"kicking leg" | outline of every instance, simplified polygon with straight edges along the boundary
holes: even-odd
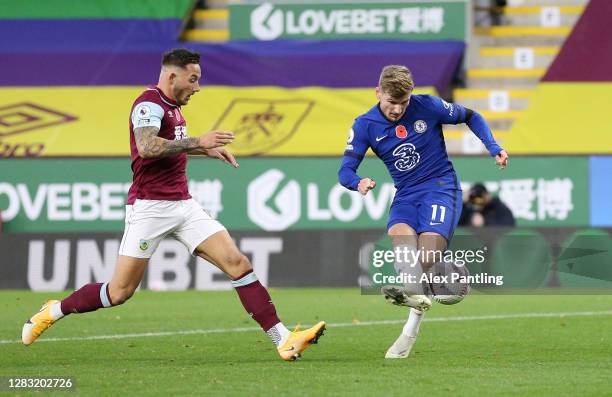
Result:
[[[411,281],[400,287],[391,285],[385,286],[381,290],[387,301],[396,305],[413,307],[419,310],[428,310],[431,306],[431,301],[420,281],[423,270],[417,254],[418,238],[416,233],[413,228],[404,223],[398,223],[389,228],[388,235],[392,239],[393,249],[400,254],[396,256],[395,267],[398,274],[403,273],[409,276]]]
[[[390,359],[399,358],[407,358],[416,340],[421,322],[424,316],[424,309],[411,307],[408,319],[403,328],[402,332],[391,347],[388,350],[385,357]],[[413,244],[418,241],[417,247],[422,255],[419,255],[420,261],[418,265],[422,266],[423,271],[428,271],[441,255],[446,248],[447,243],[445,238],[437,233],[426,232],[420,234],[417,241],[416,238],[407,242]],[[397,299],[404,298],[401,294]],[[406,229],[401,231],[406,234]],[[397,237],[394,243],[394,247],[397,241]],[[391,235],[391,229],[389,234]]]
[[[148,259],[119,256],[117,262],[113,276],[110,283],[91,283],[83,286],[61,301],[55,300],[49,300],[42,307],[39,312],[32,316],[24,325],[22,331],[22,342],[26,345],[32,344],[39,336],[56,322],[67,315],[74,313],[84,313],[121,304],[131,297],[138,286],[145,271]]]
[[[280,320],[277,315],[275,307],[267,290],[259,281],[254,273],[250,262],[238,249],[225,229],[214,234],[199,244],[195,251],[197,255],[212,263],[226,273],[232,280],[232,285],[235,289],[245,309],[269,336],[276,345],[279,353],[284,360],[293,360],[299,357],[301,352],[307,348],[310,344],[315,343],[322,334],[325,328],[325,322],[320,322],[310,329],[298,332],[290,332]]]

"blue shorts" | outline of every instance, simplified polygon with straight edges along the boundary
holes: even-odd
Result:
[[[410,226],[419,234],[425,232],[433,232],[444,236],[449,243],[460,218],[462,207],[462,192],[456,180],[446,178],[436,178],[422,184],[397,191],[389,211],[389,219],[387,225],[387,230],[392,226],[399,223],[404,223]]]

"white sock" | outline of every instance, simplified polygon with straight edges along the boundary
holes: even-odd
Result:
[[[55,320],[56,321],[64,317],[64,313],[61,310],[61,301],[55,303],[50,306],[50,313],[54,321]]]
[[[288,339],[290,332],[284,325],[281,321],[275,325],[266,332],[275,344],[278,347],[282,346]]]
[[[419,331],[420,324],[424,316],[424,312],[411,307],[408,319],[405,325],[404,325],[402,333],[405,335],[412,337],[416,337]]]

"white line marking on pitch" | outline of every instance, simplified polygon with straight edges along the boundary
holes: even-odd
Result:
[[[123,334],[74,337],[52,338],[44,338],[37,341],[38,342],[90,341],[91,340],[105,340],[135,338],[146,337],[157,337],[181,335],[199,335],[223,333],[259,331],[260,327],[242,327],[240,328],[208,329],[196,329],[192,330]],[[605,316],[612,315],[612,311],[585,311],[583,312],[555,312],[533,313],[502,314],[498,315],[465,316],[424,318],[424,322],[476,321],[485,320],[521,319],[528,318],[546,318],[580,316]],[[404,324],[405,320],[377,320],[369,321],[337,323],[326,324],[328,328],[363,326]],[[0,344],[11,344],[22,343],[21,340],[0,340]]]

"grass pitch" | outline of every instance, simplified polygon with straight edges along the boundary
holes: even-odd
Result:
[[[357,289],[271,289],[271,295],[285,324],[312,324],[321,319],[329,323],[325,336],[296,362],[281,362],[268,338],[244,312],[234,292],[139,292],[123,306],[82,315],[72,315],[62,320],[29,348],[19,342],[22,324],[48,298],[61,298],[66,294],[43,294],[19,291],[0,291],[0,376],[72,377],[77,385],[74,394],[107,396],[168,395],[415,395],[439,396],[458,395],[548,395],[610,395],[612,378],[612,296],[471,296],[456,306],[435,305],[426,315],[419,337],[410,357],[403,360],[384,360],[384,353],[401,331],[408,310],[386,304],[381,296],[361,296]]]

